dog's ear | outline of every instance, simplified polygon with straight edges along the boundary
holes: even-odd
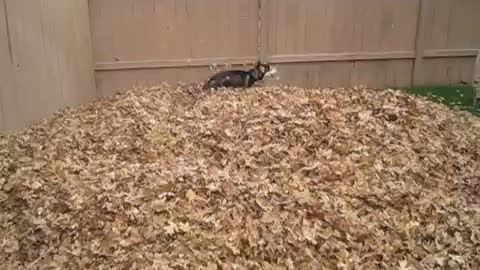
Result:
[[[255,66],[257,67],[261,66],[261,61],[259,60],[257,61]]]

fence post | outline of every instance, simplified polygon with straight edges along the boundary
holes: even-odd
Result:
[[[268,47],[267,48],[268,41],[268,34],[267,30],[268,26],[267,27],[268,17],[268,9],[269,5],[268,0],[258,0],[259,16],[259,27],[258,50],[258,57],[263,61],[268,61],[268,51],[267,53]]]
[[[427,29],[427,17],[429,13],[431,6],[430,0],[419,0],[418,14],[417,19],[417,25],[415,41],[415,56],[412,74],[412,83],[411,81],[412,86],[418,85],[421,82],[422,78],[423,61],[425,49],[425,40]]]
[[[477,53],[477,55],[475,67],[473,85],[475,89],[474,97],[473,98],[473,102],[475,107],[478,106],[480,99],[480,49]]]

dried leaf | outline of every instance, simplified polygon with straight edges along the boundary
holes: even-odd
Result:
[[[42,123],[11,135],[0,135],[0,265],[6,269],[346,269],[480,269],[480,119],[466,113],[451,110],[445,106],[395,90],[347,89],[308,89],[286,86],[204,92],[198,85],[182,84],[175,86],[165,84],[145,89],[136,89],[90,104],[64,110]]]

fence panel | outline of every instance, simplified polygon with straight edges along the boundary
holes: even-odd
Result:
[[[480,37],[478,28],[479,22],[478,18],[480,11],[480,1],[476,0],[428,0],[432,8],[428,27],[431,29],[428,34],[426,40],[426,49],[467,49],[480,48]]]
[[[268,0],[263,7],[267,9],[266,17],[262,19],[263,30],[267,32],[267,50],[270,55],[289,55],[322,53],[387,52],[403,51],[410,52],[414,50],[418,0],[396,1],[372,0],[299,0]]]
[[[257,55],[259,14],[257,0],[202,0],[90,0],[90,16],[97,74],[96,80],[100,95],[109,95],[138,84],[153,84],[163,81],[174,82],[178,80],[198,80],[209,75],[208,65],[216,63],[249,63],[254,61]]]
[[[422,50],[418,52],[422,58],[417,57],[414,72],[414,84],[454,84],[460,82],[472,82],[474,74],[475,62],[475,58],[480,47],[480,30],[476,25],[478,20],[476,16],[480,10],[480,1],[472,0],[423,0],[423,10],[420,14],[419,26],[418,45]]]
[[[372,87],[398,87],[423,84],[453,84],[472,81],[475,74],[475,62],[480,46],[480,30],[477,17],[480,11],[480,0],[411,0],[397,1],[375,0],[116,0],[82,0],[75,1],[53,0],[0,0],[0,56],[2,60],[0,64],[0,130],[12,130],[33,122],[65,106],[79,104],[139,85],[151,85],[163,82],[191,81],[200,82],[213,73],[208,67],[213,64],[245,68],[241,65],[251,64],[259,58],[278,65],[281,81],[266,81],[265,84],[293,84],[301,86],[342,87],[365,85]]]
[[[0,59],[2,59],[0,62],[0,131],[4,130],[6,129],[7,115],[7,110],[12,110],[11,106],[14,105],[12,102],[6,102],[13,99],[8,96],[16,93],[13,91],[7,91],[14,88],[14,80],[12,75],[13,73],[11,62],[10,46],[9,42],[7,16],[5,8],[5,0],[0,0]]]
[[[263,0],[261,18],[263,50],[262,54],[272,62],[280,64],[280,82],[298,84],[306,86],[325,86],[332,87],[357,85],[361,84],[373,87],[398,86],[408,86],[411,82],[411,73],[415,51],[416,21],[420,0],[412,0],[397,2],[378,0],[357,1],[353,0],[321,0],[317,1],[305,0]]]
[[[118,66],[126,62],[159,61],[182,61],[200,59],[223,58],[255,57],[257,53],[258,15],[257,0],[205,0],[201,1],[191,0],[93,0],[89,2],[94,48],[94,57],[98,63],[111,63],[114,69],[116,61]]]
[[[374,0],[234,0],[228,1],[214,0],[89,0],[96,66],[96,82],[102,96],[126,89],[136,84],[154,84],[164,81],[202,81],[211,73],[207,66],[211,64],[246,64],[260,58],[279,65],[281,81],[267,81],[266,84],[288,83],[306,86],[350,86],[364,84],[372,87],[401,86],[426,83],[457,83],[461,81],[471,81],[474,60],[480,45],[480,30],[474,26],[475,15],[480,9],[480,2],[473,0],[414,0],[396,1]]]
[[[51,115],[56,111],[67,106],[93,101],[96,97],[88,15],[88,1],[40,0],[36,1],[20,0],[0,0],[0,52],[2,60],[0,64],[0,90],[2,107],[3,130],[15,130],[26,125],[34,123],[40,119]]]

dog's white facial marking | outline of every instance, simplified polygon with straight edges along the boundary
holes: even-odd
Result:
[[[267,77],[271,77],[277,74],[277,69],[273,67],[273,68],[264,75]]]

